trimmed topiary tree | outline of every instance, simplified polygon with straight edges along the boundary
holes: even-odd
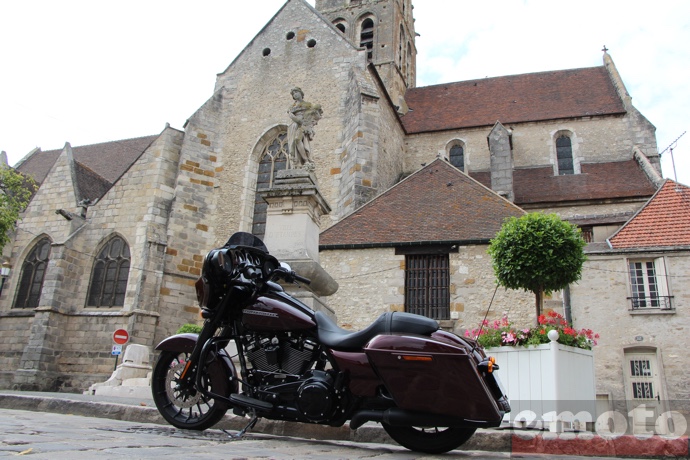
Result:
[[[499,285],[512,289],[520,289],[535,293],[537,319],[542,314],[544,294],[549,294],[556,290],[562,289],[581,278],[582,267],[586,257],[583,250],[586,244],[578,227],[562,220],[555,214],[529,213],[519,218],[513,217],[506,220],[501,229],[491,241],[488,251],[492,259],[493,268]]]

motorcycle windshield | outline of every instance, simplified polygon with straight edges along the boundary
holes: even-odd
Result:
[[[249,233],[245,232],[237,232],[230,237],[224,246],[224,247],[241,246],[250,247],[258,249],[268,254],[269,252],[267,248],[261,239]]]

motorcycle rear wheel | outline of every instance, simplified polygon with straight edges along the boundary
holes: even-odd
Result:
[[[382,422],[382,426],[392,439],[402,446],[413,451],[435,454],[445,453],[459,447],[472,437],[476,430],[475,428],[461,427],[429,427],[393,426]]]
[[[195,430],[204,430],[214,425],[224,416],[228,408],[226,404],[206,397],[194,388],[186,388],[180,377],[190,354],[185,352],[163,351],[157,361],[152,374],[152,395],[157,408],[166,421],[177,428]],[[220,364],[214,362],[203,369],[202,382],[206,389],[216,394],[227,395],[229,387],[228,380]]]

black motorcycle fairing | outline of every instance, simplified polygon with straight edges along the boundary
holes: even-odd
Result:
[[[269,255],[269,251],[261,239],[249,233],[245,232],[237,232],[231,236],[225,244],[224,247],[237,247],[241,246],[246,247],[251,247],[259,250]]]
[[[366,343],[379,334],[402,333],[408,333],[422,335],[429,335],[439,329],[439,325],[436,320],[418,315],[402,312],[388,312],[383,314],[364,330],[353,332],[342,329],[329,317],[325,314],[317,311],[315,315],[318,338],[321,343],[329,348],[345,350],[363,348]]]

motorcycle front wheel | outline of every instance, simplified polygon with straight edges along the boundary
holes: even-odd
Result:
[[[476,430],[475,428],[460,427],[423,427],[401,426],[393,426],[382,422],[382,426],[392,439],[402,446],[413,451],[435,454],[445,453],[459,447],[467,441],[473,435]]]
[[[226,404],[204,396],[192,386],[181,381],[180,377],[190,354],[183,352],[163,351],[157,361],[152,374],[152,395],[157,408],[166,421],[177,428],[195,430],[204,430],[216,424],[224,415],[228,408]],[[203,369],[202,384],[208,390],[216,394],[228,395],[229,382],[220,364],[215,360]]]

